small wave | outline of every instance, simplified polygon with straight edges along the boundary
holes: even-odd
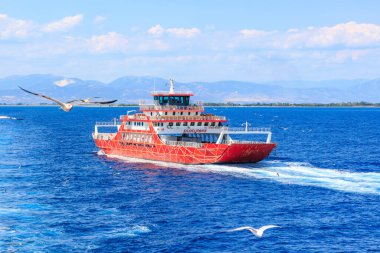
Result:
[[[105,233],[107,234],[111,237],[135,237],[140,235],[143,234],[151,232],[151,231],[149,228],[149,227],[141,225],[134,225],[136,226],[129,227],[113,230],[109,232]]]
[[[0,119],[4,119],[17,120],[21,120],[21,119],[13,117],[0,115]]]
[[[351,172],[343,170],[321,168],[315,167],[308,163],[296,162],[274,161],[265,161],[254,164],[228,165],[211,164],[205,165],[187,165],[155,161],[151,161],[135,158],[130,158],[114,156],[109,157],[117,158],[132,163],[153,163],[163,167],[176,168],[198,173],[215,173],[229,175],[239,177],[257,179],[266,179],[275,181],[286,184],[291,184],[320,187],[347,192],[371,194],[380,194],[380,173],[374,172]]]
[[[0,116],[0,119],[12,119],[12,117],[6,116]]]
[[[102,156],[107,155],[101,150],[100,150],[96,152],[98,154],[96,155]]]

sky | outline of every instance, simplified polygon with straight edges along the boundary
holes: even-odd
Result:
[[[0,78],[13,75],[49,74],[108,82],[122,76],[154,76],[166,78],[172,77],[181,81],[208,81],[231,80],[261,82],[303,80],[313,81],[343,79],[380,79],[380,0],[343,1],[302,1],[296,0],[268,1],[178,0],[141,0],[137,1],[65,0],[46,1],[42,0],[0,0]]]

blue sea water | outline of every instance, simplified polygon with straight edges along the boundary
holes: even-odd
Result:
[[[118,160],[99,155],[91,137],[94,121],[106,121],[125,113],[130,108],[75,108],[68,114],[54,107],[0,107],[0,115],[21,118],[25,120],[0,119],[0,252],[258,252],[380,252],[380,108],[207,108],[208,112],[227,116],[230,126],[239,126],[247,120],[254,126],[270,126],[273,132],[273,141],[279,145],[267,160],[254,164],[232,165],[183,165],[144,161],[135,159]],[[247,231],[226,232],[231,229],[242,226],[259,227],[273,223],[282,227],[267,230],[262,238],[255,237]]]

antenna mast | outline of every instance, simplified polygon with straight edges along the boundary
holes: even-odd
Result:
[[[169,80],[169,83],[170,87],[169,94],[174,94],[175,93],[174,88],[174,81],[171,77]]]

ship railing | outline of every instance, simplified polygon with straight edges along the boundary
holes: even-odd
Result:
[[[263,142],[255,141],[251,141],[235,140],[230,140],[229,139],[228,144],[252,144],[261,143]]]
[[[113,139],[116,135],[116,133],[93,133],[93,137],[94,139],[103,140],[109,140]]]
[[[271,130],[270,128],[260,127],[247,127],[249,128],[243,127],[224,127],[223,131],[224,130],[228,131],[229,133],[238,132],[244,132],[261,133],[267,133],[271,132]]]
[[[271,139],[272,133],[270,128],[260,127],[249,127],[245,126],[247,127],[223,127],[216,143],[218,143],[216,144],[222,143],[224,136],[227,135],[228,140],[227,142],[231,144],[232,143],[258,143],[256,142],[247,142],[236,140],[232,140],[231,136],[229,135],[254,134],[263,135],[267,135],[266,143],[270,143]]]
[[[133,120],[147,120],[147,116],[143,115],[138,115],[134,114],[136,115],[129,115],[125,117],[129,117],[126,119]]]
[[[204,111],[204,107],[202,106],[195,105],[191,106],[175,106],[171,105],[167,106],[147,105],[140,105],[140,110],[177,110],[191,110]]]
[[[200,148],[202,147],[202,143],[194,142],[177,141],[169,141],[163,140],[163,143],[167,145],[173,146],[190,147]]]
[[[191,95],[194,93],[191,91],[176,91],[172,94],[169,95],[182,94]],[[169,94],[169,92],[167,91],[153,91],[152,90],[151,95],[162,94]]]
[[[155,116],[150,118],[153,120],[184,120],[188,121],[197,120],[220,120],[225,121],[226,119],[226,117],[222,116]]]
[[[121,125],[121,122],[117,120],[116,121],[104,122],[96,122],[96,125],[99,126],[116,126],[114,127]]]

